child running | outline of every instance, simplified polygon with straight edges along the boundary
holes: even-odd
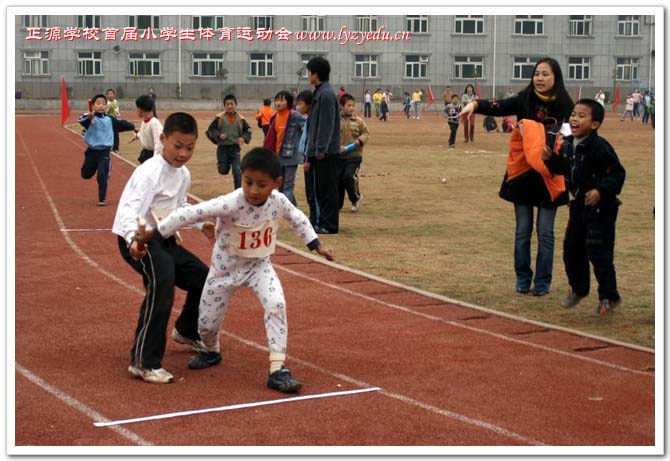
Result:
[[[187,195],[190,185],[190,174],[185,165],[192,157],[197,139],[198,131],[195,119],[187,113],[174,113],[167,118],[160,138],[164,148],[161,154],[148,159],[135,170],[125,187],[120,200],[112,230],[117,235],[120,252],[125,261],[142,276],[146,294],[141,306],[128,370],[130,374],[147,382],[159,384],[173,382],[173,375],[161,367],[166,343],[166,330],[173,303],[175,286],[187,291],[186,301],[176,323],[171,337],[177,342],[199,350],[202,346],[197,330],[198,306],[208,270],[207,266],[190,252],[173,237],[157,238],[142,245],[136,237],[139,218],[145,219],[148,225],[155,227],[158,221],[171,210],[187,204]],[[214,238],[214,224],[205,222],[202,227],[203,233],[210,238]]]
[[[228,300],[235,290],[242,287],[252,288],[263,307],[270,362],[267,386],[272,389],[288,393],[298,391],[302,385],[285,366],[287,346],[287,322],[286,303],[281,283],[270,260],[275,247],[278,219],[284,219],[309,248],[330,260],[334,260],[334,253],[322,244],[306,216],[282,194],[274,190],[281,185],[281,168],[278,157],[270,150],[258,147],[249,151],[242,160],[242,189],[196,205],[177,209],[158,224],[159,238],[167,238],[175,233],[181,227],[211,219],[216,219],[216,242],[212,255],[212,262],[200,303],[198,331],[205,346],[189,363],[189,368],[198,369],[213,366],[221,361],[219,334],[228,306]],[[146,238],[151,238],[154,232],[149,231]]]
[[[569,217],[564,242],[564,263],[570,289],[563,303],[564,307],[575,307],[589,292],[589,260],[593,266],[598,285],[599,303],[595,310],[596,315],[606,315],[621,303],[621,298],[617,289],[616,274],[613,262],[614,255],[615,225],[620,201],[616,198],[622,189],[625,178],[625,171],[612,147],[597,131],[604,119],[605,113],[602,105],[591,99],[581,99],[576,103],[569,120],[571,135],[565,138],[558,155],[553,155],[548,151],[543,152],[543,158],[550,172],[565,175],[572,198],[569,207]]]
[[[84,160],[81,170],[82,179],[91,179],[97,172],[98,194],[98,206],[107,206],[106,196],[111,168],[111,157],[110,152],[113,146],[115,133],[136,129],[132,123],[107,115],[107,100],[105,95],[99,94],[91,98],[92,111],[81,116],[78,121],[85,129],[84,138],[87,148],[84,154]]]

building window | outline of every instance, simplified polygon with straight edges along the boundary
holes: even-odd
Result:
[[[588,80],[590,77],[590,57],[568,57],[568,79],[573,80]]]
[[[129,27],[135,27],[139,30],[150,29],[160,29],[160,23],[159,16],[137,15],[139,16],[129,16]]]
[[[356,31],[366,32],[371,31],[376,31],[378,28],[378,16],[356,16]]]
[[[406,30],[412,33],[427,33],[428,20],[428,16],[414,15],[408,15],[406,18]]]
[[[101,28],[101,16],[97,15],[77,15],[77,28],[88,28],[90,29],[95,28]]]
[[[159,53],[129,53],[129,76],[160,76],[160,60]]]
[[[223,16],[192,16],[192,29],[197,30],[207,28],[215,29],[216,30],[223,27]]]
[[[77,56],[78,70],[77,74],[80,76],[102,76],[102,65],[101,52],[79,52]]]
[[[301,76],[302,78],[306,78],[308,77],[307,73],[307,69],[306,66],[310,59],[311,59],[318,56],[323,56],[323,54],[301,54],[302,72]]]
[[[49,57],[47,51],[24,52],[24,74],[33,76],[48,75],[49,73]]]
[[[48,26],[47,15],[24,15],[24,27],[27,28],[31,27],[32,28],[38,27],[43,28]]]
[[[454,23],[454,33],[459,34],[483,34],[484,30],[484,20],[483,16],[463,15],[456,15]]]
[[[262,29],[269,30],[273,29],[273,16],[254,16],[250,19],[252,19],[252,28],[255,30]]]
[[[273,77],[273,57],[272,53],[250,53],[250,76],[255,77]]]
[[[640,16],[622,16],[618,16],[617,28],[617,35],[622,36],[639,36]]]
[[[223,68],[223,53],[193,53],[193,76],[204,77],[216,77],[219,70]]]
[[[429,61],[428,56],[422,55],[405,55],[405,78],[427,78],[427,65]]]
[[[515,34],[520,35],[542,35],[544,32],[543,26],[544,24],[544,20],[542,15],[525,15],[521,16],[517,15],[515,18]]]
[[[616,80],[620,80],[631,81],[638,80],[638,76],[639,58],[617,58],[616,65]]]
[[[362,78],[377,78],[377,56],[373,55],[356,55],[355,58],[355,77]]]
[[[325,31],[325,16],[302,16],[302,31]]]
[[[454,78],[461,79],[470,79],[481,78],[483,75],[483,57],[457,56],[454,59]]]
[[[570,27],[569,34],[571,36],[591,36],[592,24],[592,16],[588,15],[570,15],[569,29]]]
[[[528,79],[532,78],[535,65],[541,58],[539,57],[515,57],[513,67],[513,79]]]

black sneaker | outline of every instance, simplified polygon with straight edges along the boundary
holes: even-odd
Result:
[[[188,364],[189,369],[201,369],[210,367],[219,363],[222,361],[222,357],[220,353],[201,350]]]
[[[601,299],[598,305],[595,310],[595,314],[599,316],[606,316],[614,311],[615,308],[619,306],[621,299],[613,300],[605,299]]]
[[[562,306],[566,308],[571,308],[576,306],[584,297],[578,295],[571,289],[569,289],[568,293],[562,301]]]
[[[269,375],[267,384],[268,388],[280,391],[286,393],[293,393],[298,391],[302,387],[302,383],[294,379],[289,369],[284,367],[283,368]]]

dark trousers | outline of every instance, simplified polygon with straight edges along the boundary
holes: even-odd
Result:
[[[407,104],[404,107],[403,111],[405,115],[405,116],[408,120],[410,117],[410,115],[411,105]]]
[[[315,158],[309,158],[310,165],[309,169],[304,170],[305,188],[305,193],[309,208],[309,220],[313,227],[318,225],[319,210],[318,203],[316,199],[316,176],[314,164]]]
[[[264,137],[267,136],[267,133],[269,130],[270,125],[262,125],[262,130],[264,134]]]
[[[91,179],[97,172],[98,194],[99,201],[105,201],[111,169],[110,147],[99,150],[88,148],[84,154],[84,161],[81,170],[81,175],[83,179]]]
[[[371,108],[372,104],[368,102],[364,103],[364,116],[367,118],[371,118]]]
[[[154,156],[154,151],[152,150],[146,149],[142,149],[138,158],[138,160],[141,164],[143,163]]]
[[[236,144],[231,145],[218,145],[217,150],[217,167],[219,174],[226,175],[232,170],[234,184],[234,188],[237,189],[241,187],[241,176],[240,165],[241,161],[240,156],[240,146]]]
[[[186,300],[181,313],[175,323],[175,327],[183,336],[195,340],[199,339],[198,330],[198,309],[201,295],[208,272],[208,267],[194,255],[177,243],[174,238],[150,240],[147,245],[149,251],[139,262],[131,258],[126,242],[122,237],[118,237],[118,241],[120,252],[125,261],[137,272],[141,274],[146,291],[141,307],[131,354],[131,363],[142,368],[149,369],[160,368],[166,345],[166,332],[174,298],[174,286],[187,291]]]
[[[318,226],[327,230],[331,233],[339,233],[338,183],[337,170],[338,154],[327,155],[321,159],[315,159],[314,163],[316,178],[316,196],[319,209]]]
[[[449,144],[449,146],[455,145],[456,137],[457,130],[459,125],[460,124],[456,123],[449,122],[448,124],[450,129]]]
[[[338,174],[339,210],[343,207],[344,203],[345,191],[352,204],[354,204],[359,200],[361,195],[359,189],[359,176],[360,166],[362,161],[361,157],[346,158],[341,156],[338,160]]]
[[[119,149],[119,132],[115,130],[114,129],[113,148],[111,148],[115,151],[118,151]]]
[[[602,206],[588,207],[574,200],[569,205],[569,218],[565,235],[563,256],[567,278],[572,289],[579,297],[588,295],[590,287],[590,272],[589,261],[593,265],[594,273],[598,283],[598,289],[599,299],[619,300],[620,296],[617,290],[616,274],[613,262],[614,254],[615,226],[618,210],[619,202],[615,201]]]

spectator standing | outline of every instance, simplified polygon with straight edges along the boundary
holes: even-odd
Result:
[[[471,116],[463,119],[464,143],[474,142],[474,136],[475,118],[473,113]],[[471,83],[466,86],[465,92],[461,98],[461,104],[465,105],[471,101],[475,100],[476,96],[474,91],[474,87]]]
[[[414,117],[415,121],[420,119],[421,108],[421,104],[423,93],[420,88],[416,88],[416,89],[413,93],[411,98],[413,107],[414,109]]]

